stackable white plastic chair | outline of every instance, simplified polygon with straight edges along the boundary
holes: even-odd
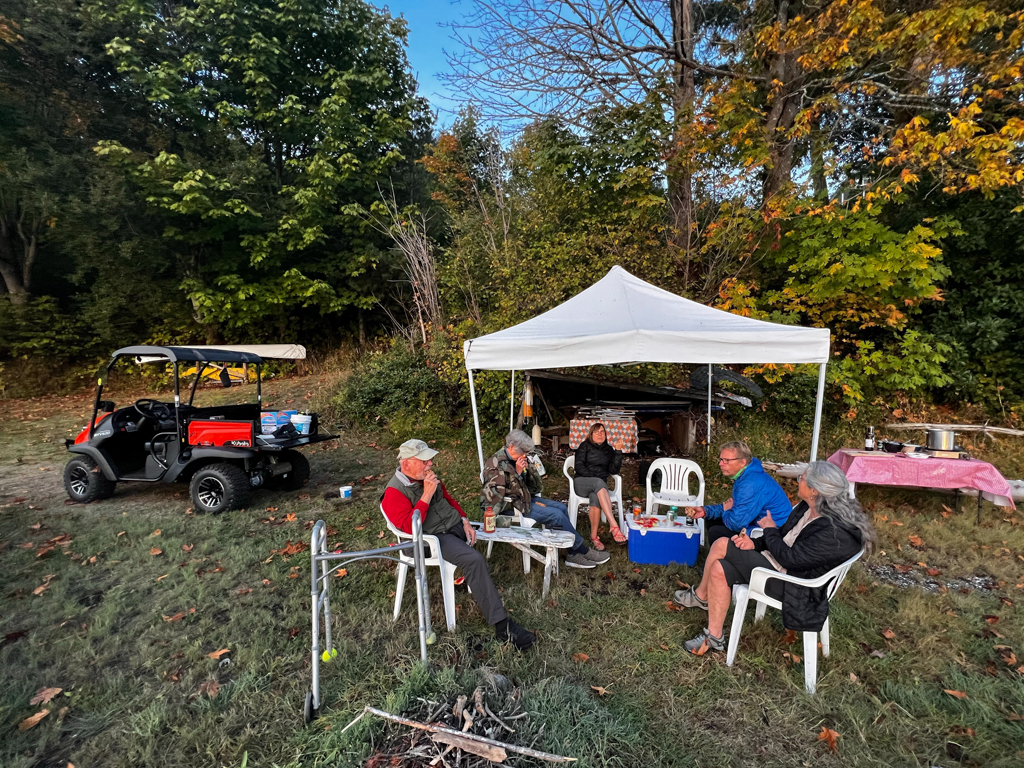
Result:
[[[575,528],[577,526],[578,506],[585,504],[590,507],[589,497],[585,496],[581,497],[576,494],[574,489],[573,476],[570,471],[574,473],[575,455],[569,455],[563,465],[563,473],[569,481],[569,490],[568,513],[571,522]],[[611,502],[618,505],[620,524],[620,528],[625,529],[623,518],[622,485],[622,479],[620,475],[613,475],[613,483],[609,491]]]
[[[829,602],[835,594],[851,567],[864,553],[863,549],[856,555],[820,577],[813,579],[802,579],[765,568],[756,568],[752,570],[749,584],[738,584],[733,586],[734,615],[728,644],[727,665],[733,666],[745,615],[749,599],[756,601],[755,622],[762,620],[768,606],[781,610],[782,602],[766,595],[765,586],[770,578],[810,588],[827,587],[826,594]],[[805,687],[808,693],[814,694],[816,689],[818,632],[803,632]],[[827,617],[820,633],[823,657],[828,657],[830,653],[829,621]]]
[[[646,515],[656,514],[656,506],[698,507],[704,505],[705,483],[702,471],[698,464],[690,460],[674,458],[659,458],[652,463],[647,475],[646,484]],[[652,491],[652,480],[654,473],[661,471],[661,490]],[[698,486],[696,495],[690,494],[690,475],[697,475]],[[698,519],[701,546],[705,543],[704,519]],[[624,520],[624,514],[620,509],[620,521]]]
[[[524,528],[531,528],[538,524],[536,520],[522,515],[519,511],[514,511],[512,518],[512,523],[517,524]],[[525,575],[530,573],[531,557],[525,553],[522,553],[524,571]],[[494,542],[489,540],[487,548],[486,557],[488,560],[492,553]],[[510,497],[506,497],[505,501],[511,501]]]
[[[441,578],[442,593],[448,631],[454,631],[456,624],[454,576],[457,566],[444,560],[441,554],[437,535],[423,535],[425,565],[439,567]],[[397,574],[396,593],[393,620],[398,620],[408,571],[414,566],[414,558],[403,550],[398,553],[399,562]],[[400,541],[412,539],[412,535],[403,532],[393,525],[384,512],[382,504],[380,510],[388,528]]]

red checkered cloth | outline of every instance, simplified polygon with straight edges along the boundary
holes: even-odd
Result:
[[[638,429],[634,419],[610,419],[578,418],[572,420],[570,426],[570,448],[574,450],[585,440],[591,426],[599,422],[605,426],[608,442],[614,446],[620,438],[623,443],[624,453],[635,453],[637,449],[638,437]]]

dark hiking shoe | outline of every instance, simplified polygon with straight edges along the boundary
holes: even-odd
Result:
[[[708,629],[705,629],[694,638],[684,643],[684,648],[693,655],[701,656],[710,651],[724,651],[726,648],[724,636],[716,638],[711,635]]]
[[[498,640],[504,643],[509,641],[517,650],[524,651],[530,648],[536,642],[536,634],[525,629],[517,624],[512,619],[508,619],[495,625],[495,634]]]
[[[567,567],[586,569],[591,569],[596,567],[597,563],[593,560],[589,559],[587,555],[581,552],[566,555],[565,563]]]
[[[608,551],[600,551],[590,548],[585,554],[586,558],[596,564],[601,564],[605,563],[610,559],[611,555]]]

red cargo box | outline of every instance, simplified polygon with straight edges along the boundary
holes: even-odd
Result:
[[[230,421],[218,420],[212,421],[194,420],[189,423],[188,434],[188,443],[193,446],[218,446],[253,447],[253,423],[248,421]]]

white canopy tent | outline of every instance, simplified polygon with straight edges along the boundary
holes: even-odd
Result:
[[[483,453],[473,376],[473,370],[512,370],[531,368],[560,368],[597,365],[633,364],[647,362],[701,364],[788,364],[815,363],[820,366],[810,460],[817,458],[826,366],[829,356],[830,331],[826,328],[789,326],[752,319],[690,301],[650,284],[615,266],[601,280],[562,304],[530,320],[492,334],[466,341],[464,347],[481,470],[483,466]],[[709,375],[709,412],[712,379]]]

